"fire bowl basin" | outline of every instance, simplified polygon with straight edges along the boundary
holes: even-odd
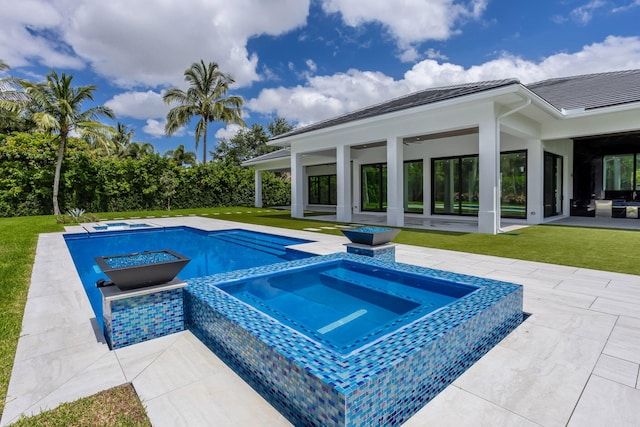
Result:
[[[379,227],[361,227],[353,229],[345,229],[340,231],[353,243],[363,244],[373,246],[381,245],[389,242],[401,231],[397,229]]]
[[[128,290],[157,285],[171,281],[186,265],[190,259],[173,251],[166,249],[165,250],[149,251],[127,254],[95,257],[94,260],[111,281],[121,290]]]

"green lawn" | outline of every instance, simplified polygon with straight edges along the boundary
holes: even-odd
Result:
[[[636,248],[640,232],[636,231],[539,225],[496,236],[477,234],[404,229],[393,242],[443,249],[506,257],[640,275],[640,256]],[[55,216],[39,217],[0,218],[0,413],[3,409],[26,299],[38,234],[59,231],[63,231],[63,225],[57,223]],[[108,219],[155,216],[200,215],[226,220],[300,230],[309,227],[331,226],[336,224],[313,220],[313,215],[303,220],[290,218],[288,211],[242,208],[194,209],[179,211],[135,212],[99,214],[100,218]],[[321,230],[322,233],[341,235],[340,230]]]

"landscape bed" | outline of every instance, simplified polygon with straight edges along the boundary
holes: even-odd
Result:
[[[289,419],[296,425],[356,426],[401,425],[522,322],[522,287],[514,284],[341,253],[192,279],[185,289],[185,306],[186,326]],[[342,349],[328,344],[303,328],[295,330],[296,325],[281,318],[274,312],[264,313],[228,293],[223,289],[252,281],[268,280],[279,275],[289,275],[331,264],[357,265],[363,272],[370,268],[377,275],[389,272],[412,280],[418,276],[433,282],[437,288],[450,286],[462,295],[446,305],[405,322],[394,320],[373,334],[373,338]],[[359,316],[355,315],[343,318],[335,324],[349,323]],[[388,292],[391,298],[399,296],[394,283]],[[331,330],[335,325],[331,324],[315,331]]]

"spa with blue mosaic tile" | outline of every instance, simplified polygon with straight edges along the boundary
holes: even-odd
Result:
[[[341,253],[192,279],[184,290],[185,321],[188,328],[296,425],[341,426],[363,426],[400,425],[422,407],[522,322],[522,288],[518,285],[349,254]],[[317,342],[231,296],[217,287],[230,282],[312,267],[326,262],[352,262],[474,287],[474,291],[455,301],[365,345],[343,354]]]

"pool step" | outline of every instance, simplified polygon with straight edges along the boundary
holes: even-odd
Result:
[[[210,236],[214,238],[234,244],[246,247],[274,255],[281,256],[286,254],[286,249],[281,245],[264,240],[256,239],[237,233],[227,233],[223,234],[215,234]]]
[[[327,271],[319,274],[320,279],[322,283],[338,291],[355,297],[374,305],[399,314],[403,314],[419,306],[421,302],[405,296],[398,296],[370,286],[361,280],[356,280],[352,277],[346,277],[336,272]]]

